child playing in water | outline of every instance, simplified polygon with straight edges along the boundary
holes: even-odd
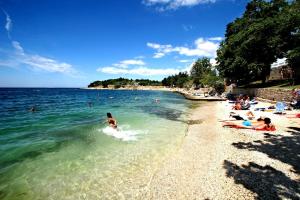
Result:
[[[107,121],[110,127],[115,128],[113,129],[117,129],[117,123],[116,119],[113,118],[111,113],[107,113]]]

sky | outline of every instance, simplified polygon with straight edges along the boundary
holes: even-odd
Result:
[[[0,2],[0,87],[85,87],[93,81],[122,77],[136,79],[144,79],[161,80],[165,77],[183,71],[188,71],[195,60],[204,57],[209,57],[213,65],[219,43],[223,40],[227,25],[244,12],[248,0],[111,0],[5,0]]]

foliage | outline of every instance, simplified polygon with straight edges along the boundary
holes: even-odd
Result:
[[[191,77],[195,79],[201,80],[203,77],[205,75],[211,71],[212,66],[209,59],[207,58],[201,58],[203,59],[198,59],[193,65],[190,72],[191,73]]]
[[[209,59],[207,58],[201,58],[196,61],[193,65],[190,72],[190,77],[187,72],[181,72],[178,74],[166,77],[161,81],[164,86],[184,88],[190,88],[194,86],[197,88],[201,86],[208,87],[214,87],[218,93],[220,93],[224,92],[224,88],[223,79],[219,76],[218,76],[216,71],[211,64]]]
[[[243,15],[227,25],[225,39],[220,45],[220,47],[217,52],[217,59],[218,64],[217,68],[221,75],[230,80],[239,84],[248,83],[257,80],[261,80],[264,82],[269,75],[271,68],[271,64],[278,59],[292,54],[286,54],[290,50],[298,51],[296,47],[299,47],[299,30],[300,18],[299,1],[295,1],[275,0],[268,1],[258,0],[253,0],[249,2]]]
[[[216,75],[216,71],[215,70],[211,70],[209,71],[208,71],[204,74],[203,75],[201,80],[200,81],[202,85],[207,86],[213,86],[216,82],[221,81],[222,83],[221,77],[220,77]]]
[[[157,86],[161,85],[161,83],[160,81],[144,79],[137,79],[135,80],[123,78],[119,78],[115,79],[110,79],[102,81],[95,81],[89,84],[88,87],[97,87],[101,86],[107,89],[108,85],[113,85],[115,89],[122,87],[129,86],[127,85],[134,86],[140,85],[143,86]]]
[[[288,59],[287,59],[289,64],[293,70],[293,78],[294,76],[293,85],[297,82],[298,83],[300,82],[299,78],[300,80],[300,47],[296,47],[296,48],[288,52]]]
[[[144,79],[136,79],[135,82],[136,83],[141,86],[160,86],[161,84],[161,82],[159,81]]]
[[[223,82],[217,81],[219,82],[215,82],[213,85],[214,90],[215,89],[218,94],[222,94],[225,90],[225,87]]]
[[[170,87],[176,87],[183,88],[185,85],[190,79],[190,78],[187,72],[180,72],[180,73],[175,75],[169,76],[168,77],[163,79],[162,81],[162,85]]]

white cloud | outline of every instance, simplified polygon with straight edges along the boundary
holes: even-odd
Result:
[[[125,74],[138,75],[145,76],[164,75],[169,75],[177,73],[178,73],[182,70],[170,68],[162,69],[145,67],[146,63],[142,60],[136,59],[132,59],[130,60],[124,60],[114,64],[111,65],[113,66],[101,67],[96,70],[99,72],[110,74]],[[157,48],[157,49],[161,48],[161,45],[151,43],[147,44],[153,48]],[[167,45],[162,47],[167,48]]]
[[[182,27],[185,31],[189,31],[193,29],[193,26],[191,25],[187,25],[183,24]]]
[[[271,68],[274,68],[279,67],[285,65],[287,65],[287,58],[280,58],[282,59],[277,59],[276,62],[275,62],[271,64]]]
[[[184,60],[178,60],[178,62],[184,63],[188,63],[194,61],[192,60],[186,60],[182,59]]]
[[[110,65],[112,66],[99,67],[96,71],[103,73],[112,74],[127,74],[132,75],[149,76],[162,75],[164,76],[178,74],[176,73],[188,71],[189,72],[191,68],[194,63],[194,60],[190,59],[191,60],[179,60],[179,62],[189,64],[184,67],[170,68],[150,68],[145,66],[146,64],[141,60],[127,60],[121,61],[118,63]],[[148,43],[147,45],[158,50],[162,48],[172,48],[172,46],[170,45],[163,45],[152,43]],[[160,55],[161,54],[156,52],[156,56]],[[125,63],[126,67],[123,66]],[[166,50],[167,52],[170,50]]]
[[[140,55],[142,56],[137,56],[133,58],[135,59],[144,59],[146,57],[144,56]]]
[[[218,49],[219,45],[219,43],[208,39],[209,40],[206,40],[202,38],[198,38],[195,42],[196,48],[197,50],[201,50],[199,51],[204,53],[200,53],[203,54],[209,57],[215,57],[216,55],[216,50]]]
[[[22,55],[24,55],[24,50],[21,46],[19,42],[15,41],[12,41],[12,44],[15,49],[17,54]]]
[[[6,21],[5,28],[7,32],[9,39],[10,37],[10,32],[12,28],[12,21],[10,17],[6,11],[2,10],[6,17]]]
[[[224,39],[221,37],[210,37],[212,38],[208,38],[208,40],[215,41],[222,41]]]
[[[170,75],[175,74],[180,72],[182,70],[169,68],[165,69],[160,69],[144,67],[140,67],[131,69],[127,69],[114,67],[104,67],[102,68],[98,68],[97,71],[100,72],[111,74],[124,74],[139,75],[144,76],[163,75]]]
[[[152,57],[155,58],[160,58],[166,55],[164,54],[166,53],[159,52],[158,53],[154,53],[156,54]]]
[[[212,66],[216,66],[217,65],[217,61],[213,58],[212,59],[211,57],[210,62],[212,65]]]
[[[17,68],[19,64],[17,61],[13,60],[12,60],[8,59],[10,60],[0,60],[0,66],[2,67],[6,67]]]
[[[144,0],[143,3],[147,5],[164,4],[166,4],[172,1],[173,0]]]
[[[147,46],[156,50],[154,54],[153,58],[160,58],[172,52],[175,52],[181,55],[190,56],[195,56],[216,57],[216,50],[217,50],[219,46],[219,42],[215,40],[217,39],[216,38],[210,39],[198,38],[194,43],[195,48],[184,47],[186,46],[181,46],[173,47],[171,44],[163,45],[155,43],[147,43]]]
[[[136,59],[133,59],[129,60],[125,60],[118,62],[120,63],[113,64],[113,66],[121,68],[128,68],[128,66],[132,65],[141,66],[145,65],[144,61]]]
[[[190,7],[195,6],[199,4],[213,3],[217,0],[144,0],[142,1],[145,5],[150,6],[155,6],[159,11],[172,10],[179,9],[177,8],[184,7]]]
[[[14,53],[11,54],[10,52],[7,60],[0,60],[0,66],[11,67],[17,67],[21,65],[26,65],[31,67],[32,69],[37,70],[41,70],[51,72],[57,72],[79,77],[79,73],[73,68],[71,64],[70,64],[45,57],[35,54],[27,54],[21,45],[18,41],[12,41],[12,45],[14,49]],[[9,38],[11,41],[10,33],[10,32],[12,28],[12,21],[9,15],[3,10],[3,11],[6,16],[6,21],[5,28],[7,32]]]
[[[25,55],[25,56],[22,60],[23,63],[28,65],[34,68],[44,70],[50,72],[56,72],[68,74],[72,74],[75,72],[71,65],[67,63],[61,62],[51,59],[37,55]]]
[[[56,72],[66,74],[73,76],[78,76],[78,72],[71,66],[73,65],[63,62],[62,62],[35,54],[26,54],[23,48],[18,41],[12,41],[12,45],[15,51],[13,55],[10,55],[10,59],[4,61],[0,61],[0,65],[2,66],[11,67],[16,67],[22,65],[26,65],[31,67],[32,69],[37,70],[41,70],[51,72]]]
[[[149,43],[148,41],[147,46],[156,50],[157,50],[157,51],[154,56],[154,58],[160,58],[164,56],[169,53],[173,52],[174,51],[174,47],[173,49],[172,45],[162,45],[155,43]]]

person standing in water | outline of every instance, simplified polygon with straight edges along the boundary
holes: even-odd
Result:
[[[116,119],[113,118],[111,113],[107,113],[107,121],[110,127],[115,128],[116,130],[117,126],[117,122]]]

